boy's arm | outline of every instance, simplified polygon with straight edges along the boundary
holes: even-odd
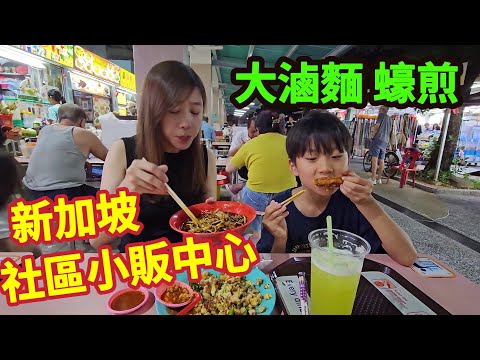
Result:
[[[285,253],[287,238],[288,240],[288,230],[285,218],[290,213],[286,210],[286,206],[282,206],[281,204],[276,202],[277,201],[272,200],[270,204],[266,207],[262,222],[265,228],[270,234],[273,239],[273,245],[272,243],[270,253]],[[263,238],[264,232],[262,230],[262,236],[261,241]],[[267,238],[271,244],[272,240]]]
[[[397,262],[405,266],[409,266],[413,264],[417,257],[417,253],[409,236],[384,210],[372,196],[371,200],[357,205],[358,210],[361,212],[374,229],[378,235],[386,252]]]
[[[382,243],[382,245],[386,252],[398,263],[407,266],[411,266],[417,257],[417,253],[410,238],[406,232],[389,216],[372,196],[372,183],[367,179],[362,178],[351,171],[346,176],[341,177],[344,181],[339,190],[350,199],[370,224],[376,232]]]

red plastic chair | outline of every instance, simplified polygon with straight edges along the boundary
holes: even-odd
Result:
[[[402,188],[406,184],[409,174],[412,173],[413,187],[415,187],[415,183],[416,163],[417,159],[423,154],[417,150],[413,148],[406,148],[405,153],[402,158],[402,160],[399,166],[391,166],[391,174],[395,174],[394,170],[400,171],[401,173],[400,179],[400,183],[399,187]],[[387,184],[390,178],[391,177],[387,177]]]

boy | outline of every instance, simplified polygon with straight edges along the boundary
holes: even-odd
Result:
[[[263,229],[261,238],[257,244],[258,252],[310,252],[308,234],[313,230],[326,227],[326,217],[331,214],[333,228],[349,231],[365,238],[371,244],[371,253],[379,252],[383,249],[397,262],[406,266],[412,265],[418,255],[408,235],[393,221],[372,196],[372,182],[357,175],[348,169],[349,163],[348,151],[351,147],[352,138],[346,126],[334,115],[325,112],[311,111],[288,132],[286,146],[291,172],[300,178],[302,186],[284,191],[276,195],[266,209],[263,219]],[[280,203],[303,189],[305,193],[286,206],[281,206]]]

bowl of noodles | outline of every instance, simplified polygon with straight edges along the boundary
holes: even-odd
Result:
[[[221,242],[225,233],[229,231],[242,235],[247,226],[256,218],[256,210],[252,207],[243,203],[232,201],[217,201],[213,203],[201,203],[190,206],[189,208],[199,221],[201,226],[196,225],[183,210],[176,212],[170,219],[169,224],[172,229],[182,234],[183,237],[194,235],[195,239],[206,240],[210,240],[213,242]]]

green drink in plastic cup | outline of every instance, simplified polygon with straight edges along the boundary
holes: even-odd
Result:
[[[311,232],[308,237],[311,247],[310,314],[315,315],[351,315],[365,256],[370,252],[371,248],[369,243],[361,237],[347,231],[332,229],[333,241],[333,248],[329,249],[327,229],[318,229]]]

